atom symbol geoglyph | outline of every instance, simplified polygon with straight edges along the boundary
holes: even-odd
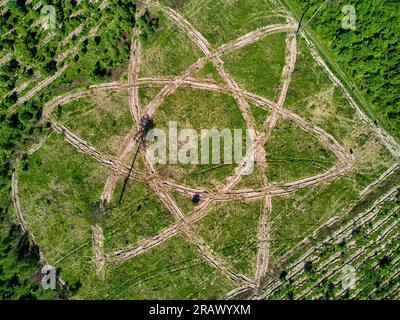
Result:
[[[101,198],[102,203],[110,202],[119,177],[128,174],[129,168],[123,163],[135,147],[136,143],[135,139],[141,120],[144,116],[152,117],[168,95],[172,95],[180,86],[229,94],[235,98],[248,128],[255,131],[255,143],[254,154],[250,155],[239,166],[234,175],[227,178],[223,186],[216,191],[212,191],[206,188],[193,188],[160,178],[145,149],[140,151],[144,159],[145,173],[134,169],[130,179],[140,179],[147,182],[162,203],[174,217],[176,222],[152,237],[147,238],[136,244],[108,253],[103,252],[103,238],[102,229],[98,224],[92,227],[92,237],[95,268],[100,275],[108,263],[114,264],[123,262],[164,243],[177,234],[183,234],[198,249],[205,260],[236,283],[238,288],[229,293],[227,297],[249,290],[258,291],[261,287],[261,282],[268,268],[269,243],[269,216],[272,209],[272,197],[288,194],[300,188],[310,187],[326,181],[330,181],[350,170],[352,166],[342,146],[330,135],[320,128],[309,123],[296,114],[283,108],[295,64],[297,52],[296,31],[297,25],[291,17],[287,17],[289,23],[264,26],[216,49],[212,48],[208,41],[186,20],[179,13],[156,2],[140,2],[151,9],[160,11],[191,39],[200,49],[204,55],[180,75],[174,78],[170,77],[139,78],[141,59],[141,49],[138,26],[134,26],[127,82],[119,82],[105,83],[91,86],[87,89],[73,91],[55,98],[44,107],[44,118],[50,122],[53,130],[63,135],[67,141],[79,150],[95,159],[103,165],[113,169],[107,180]],[[258,252],[254,279],[232,271],[222,259],[201,238],[195,231],[193,224],[205,217],[211,206],[217,202],[237,199],[263,199],[263,211],[260,217],[258,237]],[[65,126],[58,123],[51,115],[56,106],[65,104],[100,91],[118,91],[128,88],[130,113],[134,121],[133,127],[125,138],[126,143],[120,155],[115,159],[102,153]],[[338,162],[328,171],[315,176],[279,185],[270,184],[266,175],[267,162],[264,147],[279,117],[286,118],[314,136],[337,156]],[[282,74],[281,92],[277,102],[273,102],[265,98],[243,90],[225,70],[221,56],[225,53],[253,43],[270,34],[287,31],[285,64]],[[255,158],[257,165],[262,169],[263,186],[253,189],[234,189],[251,164],[250,157]],[[202,194],[202,200],[189,217],[185,216],[166,190],[171,189],[191,198],[196,193]],[[191,76],[203,68],[207,62],[211,62],[224,81],[223,86],[211,80],[197,80]],[[139,94],[139,86],[164,85],[162,89],[150,103],[142,111],[140,107]],[[271,115],[266,118],[262,128],[257,131],[253,117],[249,111],[248,101],[271,111]]]

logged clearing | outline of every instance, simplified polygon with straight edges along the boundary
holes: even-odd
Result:
[[[59,276],[73,291],[76,299],[220,299],[244,295],[258,299],[327,298],[342,297],[365,298],[369,293],[384,298],[398,295],[398,271],[392,265],[398,261],[398,192],[399,181],[398,146],[381,135],[379,128],[365,121],[365,116],[325,65],[304,34],[296,34],[297,22],[280,4],[271,0],[163,0],[159,2],[146,0],[140,3],[141,13],[147,10],[157,25],[154,32],[142,33],[137,23],[129,36],[130,56],[118,81],[95,84],[56,96],[44,105],[43,117],[52,131],[16,168],[12,192],[18,219],[34,236],[46,261],[59,269]],[[147,145],[139,147],[137,138],[141,123],[148,116],[155,128],[167,130],[170,122],[176,121],[179,129],[252,129],[255,133],[254,154],[248,153],[241,164],[153,164],[146,155]],[[355,291],[341,290],[339,272],[348,263],[360,268],[360,287]],[[375,269],[380,286],[372,288],[367,269]],[[255,166],[250,174],[246,173],[252,156]],[[383,255],[379,251],[382,246],[389,250]],[[138,160],[131,166],[135,154]]]

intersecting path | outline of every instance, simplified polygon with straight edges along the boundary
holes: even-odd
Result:
[[[200,49],[204,55],[177,77],[165,77],[139,78],[141,59],[141,51],[138,26],[134,28],[133,32],[127,82],[113,82],[90,86],[88,89],[76,90],[57,97],[45,105],[42,119],[50,121],[53,130],[64,136],[66,140],[80,151],[95,159],[103,165],[111,168],[112,172],[106,181],[101,198],[102,205],[109,203],[119,178],[128,173],[129,169],[125,162],[136,146],[135,137],[139,129],[138,125],[144,116],[152,117],[166,98],[182,86],[230,94],[235,98],[248,128],[254,130],[254,147],[248,153],[233,175],[227,178],[222,185],[213,191],[206,188],[194,188],[163,179],[157,173],[146,150],[140,151],[144,161],[145,173],[133,169],[131,178],[146,181],[162,203],[170,212],[177,222],[162,230],[156,235],[133,245],[108,253],[103,252],[103,241],[102,228],[98,225],[93,226],[93,240],[94,264],[98,272],[102,273],[107,263],[121,263],[164,243],[177,234],[184,234],[187,238],[199,251],[205,260],[239,285],[236,293],[250,289],[257,291],[262,287],[262,280],[266,273],[268,266],[269,236],[269,215],[272,209],[272,197],[290,193],[300,188],[310,187],[326,181],[331,181],[351,170],[351,163],[342,146],[330,135],[320,128],[309,123],[299,116],[283,107],[296,61],[297,49],[295,31],[298,25],[289,17],[287,25],[273,25],[262,27],[226,44],[214,49],[198,30],[174,10],[165,7],[156,2],[142,1],[147,7],[160,11],[180,28]],[[231,270],[226,262],[209,247],[197,233],[193,225],[207,215],[211,206],[217,201],[227,201],[237,199],[259,199],[263,200],[263,210],[260,216],[258,238],[258,253],[254,280]],[[117,159],[102,153],[68,128],[53,119],[52,114],[55,107],[102,91],[118,91],[128,89],[130,111],[134,124],[127,136],[122,150]],[[337,156],[338,161],[331,169],[315,176],[278,185],[271,185],[265,173],[268,165],[264,148],[276,124],[279,117],[286,118],[314,136]],[[282,73],[280,98],[275,102],[242,89],[225,70],[221,56],[228,52],[256,42],[266,36],[277,32],[287,32],[285,65]],[[185,216],[168,193],[169,188],[174,190],[190,198],[196,193],[202,193],[202,201],[193,211],[191,215]],[[253,165],[253,158],[261,168],[263,185],[254,189],[234,189],[244,175]],[[204,67],[207,62],[211,62],[224,81],[222,85],[210,80],[197,80],[192,77]],[[165,85],[151,102],[141,110],[138,91],[140,86],[157,86]],[[261,129],[257,131],[254,118],[249,110],[249,101],[260,107],[272,111]]]

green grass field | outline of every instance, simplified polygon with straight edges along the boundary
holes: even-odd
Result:
[[[212,299],[223,298],[224,294],[234,288],[232,282],[209,265],[198,253],[195,248],[182,237],[179,236],[168,241],[163,245],[155,248],[141,255],[119,265],[112,265],[107,268],[104,281],[98,281],[92,286],[82,287],[77,298],[94,299],[102,298],[111,299]]]
[[[274,130],[269,140],[264,147],[266,151],[266,156],[268,165],[267,174],[271,183],[279,183],[292,181],[307,177],[313,176],[328,170],[336,163],[335,155],[331,151],[326,149],[315,137],[299,128],[293,123],[284,119],[279,119],[277,126]]]
[[[183,213],[187,215],[191,213],[195,209],[198,204],[199,203],[194,202],[193,199],[185,196],[176,191],[171,190],[170,192],[169,192],[172,197]]]
[[[122,190],[123,180],[121,177],[114,192],[112,201],[110,204],[111,211],[103,220],[101,224],[104,231],[105,242],[104,247],[106,251],[110,251],[130,245],[135,244],[141,240],[154,235],[164,228],[172,224],[174,220],[172,216],[163,206],[158,200],[153,191],[143,181],[130,181],[124,193],[122,202],[119,206],[119,201]]]
[[[56,108],[55,113],[56,119],[62,123],[89,143],[103,152],[110,155],[117,156],[122,150],[124,143],[124,139],[130,130],[133,124],[127,99],[127,89],[120,92],[95,93],[89,97],[82,98],[62,106],[61,109]]]
[[[139,88],[139,95],[141,110],[144,110],[147,105],[153,100],[162,89],[162,86],[151,86],[145,87],[143,86]]]
[[[229,72],[243,89],[257,94],[275,101],[279,98],[282,71],[285,60],[285,43],[286,33],[277,33],[265,37],[254,44],[249,45],[242,48],[226,54],[223,58],[227,72]]]
[[[29,230],[34,236],[48,262],[58,268],[60,276],[72,289],[73,299],[222,299],[230,291],[239,286],[202,256],[194,239],[187,239],[180,233],[135,257],[122,261],[107,260],[103,274],[96,274],[92,238],[92,227],[95,223],[102,227],[104,235],[104,254],[108,257],[116,250],[134,246],[153,237],[177,222],[149,185],[148,179],[155,179],[169,194],[188,220],[198,204],[174,190],[167,182],[211,190],[216,197],[227,179],[234,174],[237,164],[156,164],[156,176],[129,180],[122,203],[118,204],[124,176],[119,178],[106,214],[100,212],[100,198],[110,170],[67,143],[61,135],[51,132],[44,145],[33,156],[24,157],[17,169],[21,207]],[[304,39],[298,36],[298,55],[284,107],[295,113],[309,123],[327,132],[343,147],[345,155],[350,159],[350,148],[355,156],[350,171],[332,180],[322,182],[315,186],[296,190],[286,195],[272,197],[272,211],[268,217],[269,239],[269,268],[267,274],[271,279],[284,269],[285,256],[293,250],[288,259],[292,262],[305,248],[297,247],[301,241],[334,216],[358,204],[360,192],[376,179],[396,161],[370,128],[358,116],[345,97],[314,60]],[[269,187],[273,190],[285,183],[321,174],[339,163],[337,157],[311,134],[279,115],[277,123],[264,147],[267,161],[266,171],[256,164],[253,173],[244,177],[233,189],[253,189]],[[259,227],[264,198],[253,200],[232,200],[217,202],[208,208],[204,217],[193,223],[192,228],[206,245],[222,259],[230,270],[254,279],[258,249]],[[265,25],[287,22],[282,9],[274,0],[160,0],[178,11],[201,32],[214,48]],[[54,109],[54,117],[101,152],[116,159],[126,143],[124,139],[134,124],[129,109],[128,89],[112,92],[99,92]],[[167,131],[170,122],[177,122],[179,129],[193,129],[199,134],[201,129],[246,129],[246,123],[233,94],[179,87],[164,99],[152,117],[155,128]],[[274,101],[279,98],[285,61],[285,40],[288,33],[276,33],[223,56],[223,67],[241,88]],[[146,38],[141,36],[142,53],[139,77],[176,77],[204,55],[185,33],[159,12],[151,12],[160,19],[158,28]],[[203,68],[190,75],[198,81],[215,81],[226,89],[225,82],[209,60]],[[141,112],[157,96],[163,85],[147,85],[139,88]],[[254,119],[258,133],[265,129],[264,124],[272,112],[249,102],[250,113]],[[305,286],[294,291],[286,282],[271,297],[300,295]],[[113,80],[127,81],[127,60],[125,56],[123,65]],[[147,174],[142,152],[134,168]],[[321,293],[326,294],[325,287],[306,297],[314,297]],[[130,166],[134,150],[124,162]],[[302,273],[295,281],[307,275],[314,283],[316,278]],[[264,173],[268,179],[268,186],[262,185]],[[365,245],[360,235],[358,246]],[[221,155],[223,147],[216,151]]]
[[[223,80],[218,72],[218,71],[211,62],[207,62],[203,68],[194,75],[195,78],[199,80],[211,80],[216,82],[220,84],[223,84]]]
[[[19,189],[21,201],[21,207],[26,216],[27,227],[35,236],[43,253],[48,259],[49,264],[61,269],[59,274],[70,283],[76,283],[83,280],[82,276],[87,272],[91,272],[93,268],[88,269],[87,260],[91,260],[91,227],[96,220],[98,210],[100,195],[109,171],[103,167],[99,166],[97,162],[78,152],[71,146],[65,142],[61,136],[52,133],[42,148],[33,155],[19,171]]]
[[[265,122],[271,114],[271,112],[270,111],[259,107],[251,103],[249,103],[249,105],[250,111],[254,119],[258,130],[262,130],[263,126],[264,126]]]
[[[142,64],[140,72],[140,77],[176,76],[180,74],[196,61],[201,55],[200,51],[190,38],[181,31],[172,23],[159,13],[155,13],[160,19],[159,28],[149,39],[144,42],[142,40]]]
[[[244,274],[251,278],[253,277],[255,272],[256,258],[258,246],[257,240],[259,220],[260,215],[262,211],[262,204],[260,200],[250,202],[236,201],[217,205],[210,213],[210,214],[196,225],[197,232],[209,243],[216,253],[220,254],[229,264],[234,271]]]
[[[266,25],[278,23],[285,23],[285,19],[281,16],[282,14],[281,8],[277,7],[272,1],[266,0],[242,0],[234,1],[212,0],[203,0],[201,1],[189,0],[187,1],[182,1],[178,11],[204,35],[212,45],[219,46],[223,44],[236,39],[241,36],[258,28]],[[171,4],[171,0],[164,0],[163,3],[167,4]]]
[[[200,139],[200,130],[203,129],[245,129],[246,127],[238,106],[233,98],[228,95],[186,88],[178,89],[176,93],[168,97],[153,118],[155,127],[161,129],[166,130],[170,121],[176,121],[178,125],[178,130],[189,128],[195,129]],[[210,165],[206,164],[190,165],[158,165],[158,170],[161,175],[166,178],[172,178],[178,182],[188,185],[195,186],[204,186],[215,187],[231,174],[232,174],[236,164],[219,164],[211,165],[211,152],[210,154]],[[221,143],[221,153],[223,153],[223,143]]]

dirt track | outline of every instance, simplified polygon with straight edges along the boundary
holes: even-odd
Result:
[[[15,170],[12,175],[12,189],[11,187],[12,193],[12,199],[14,206],[17,219],[21,227],[24,232],[27,230],[25,220],[21,211],[20,204],[20,202],[18,192],[18,176]]]
[[[92,226],[92,241],[94,261],[93,262],[97,273],[103,276],[104,274],[104,269],[106,260],[103,251],[103,246],[104,240],[103,231],[100,225],[97,224]]]
[[[139,78],[141,55],[140,43],[135,32],[132,42],[128,76],[128,82],[114,82],[91,86],[87,89],[75,91],[55,98],[44,107],[44,119],[50,120],[54,131],[64,135],[65,139],[80,151],[92,157],[104,165],[112,168],[113,172],[108,179],[101,199],[109,202],[119,175],[126,175],[129,169],[123,162],[135,147],[134,138],[137,124],[141,117],[138,89],[141,86],[165,85],[163,89],[144,109],[143,114],[152,116],[168,95],[172,94],[181,86],[187,86],[197,89],[228,93],[236,99],[248,127],[255,129],[255,122],[249,110],[248,100],[265,109],[272,110],[272,114],[265,122],[262,132],[258,132],[254,138],[256,142],[254,150],[247,155],[236,174],[227,178],[215,193],[203,188],[197,189],[162,180],[143,152],[147,174],[133,170],[131,179],[145,179],[164,205],[176,219],[176,223],[153,237],[144,240],[137,244],[109,253],[102,253],[102,233],[99,226],[93,226],[93,246],[96,268],[100,273],[106,263],[120,263],[163,243],[179,233],[185,234],[190,242],[197,247],[203,258],[241,286],[231,293],[230,297],[241,293],[249,288],[261,288],[262,280],[268,267],[269,227],[269,215],[272,209],[271,198],[278,195],[287,194],[301,188],[309,187],[325,181],[330,181],[351,170],[351,164],[342,146],[330,135],[320,128],[312,125],[297,115],[283,108],[296,60],[296,38],[293,33],[297,26],[290,18],[288,25],[274,25],[260,28],[214,50],[203,36],[187,21],[173,10],[156,3],[145,1],[148,6],[161,11],[195,42],[206,56],[199,59],[179,76],[174,78],[167,77]],[[263,148],[277,122],[278,116],[291,120],[304,130],[313,135],[337,156],[338,162],[332,169],[315,176],[279,185],[270,185],[265,174],[263,176],[263,187],[256,189],[232,190],[241,180],[243,173],[251,166],[253,156],[262,168],[266,168],[265,153]],[[193,224],[207,215],[209,207],[217,201],[226,201],[234,199],[253,199],[262,197],[265,208],[260,216],[259,233],[259,249],[254,281],[229,269],[225,262],[212,251],[196,233]],[[129,106],[135,125],[125,139],[126,143],[124,149],[117,159],[104,155],[66,127],[55,122],[50,115],[57,104],[65,104],[98,91],[121,90],[127,88],[129,93]],[[224,68],[221,55],[231,50],[235,50],[252,43],[271,33],[290,31],[286,44],[286,61],[281,80],[281,93],[277,103],[241,89]],[[202,201],[189,218],[185,217],[179,208],[166,191],[167,186],[189,197],[198,192],[202,193]],[[200,81],[193,78],[194,74],[205,65],[210,60],[226,84],[220,85],[210,80]],[[49,78],[40,84],[24,97],[25,101],[53,80]],[[17,192],[13,192],[13,198],[16,211],[20,212]],[[392,148],[396,148],[388,138],[385,142]],[[372,184],[365,192],[376,186]],[[383,175],[380,179],[385,179],[388,175]],[[380,136],[379,130],[374,131]]]
[[[131,43],[130,58],[128,72],[128,83],[129,107],[134,125],[128,134],[125,138],[125,146],[117,159],[122,163],[126,160],[136,144],[135,141],[135,135],[137,131],[140,120],[139,88],[137,84],[140,70],[141,56],[141,48],[139,40],[139,31],[136,25],[133,31],[133,35],[131,40],[132,44]],[[119,179],[119,175],[113,171],[107,180],[101,197],[102,206],[111,201],[112,195]],[[101,211],[105,212],[104,207]]]
[[[277,105],[272,111],[272,115],[268,118],[266,120],[263,127],[263,133],[260,138],[259,142],[256,146],[257,150],[256,160],[261,169],[264,189],[267,192],[263,199],[263,211],[260,218],[258,240],[259,238],[259,248],[257,256],[257,264],[255,274],[258,290],[262,288],[263,283],[263,278],[266,274],[268,267],[269,257],[270,227],[269,218],[272,211],[272,199],[270,191],[270,185],[266,174],[268,165],[264,147],[268,140],[276,124],[278,117],[278,111],[283,108],[289,86],[294,69],[297,55],[297,43],[294,31],[290,31],[286,40],[286,52],[285,65],[282,73],[281,82],[281,91]]]
[[[395,198],[397,192],[397,188],[394,188],[380,198],[369,208],[352,219],[331,235],[323,240],[319,245],[321,247],[324,243],[332,241],[338,243],[346,237],[351,234],[354,225],[366,224],[379,214],[382,204],[391,199]],[[290,270],[290,277],[302,271],[303,270],[305,261],[312,261],[311,257],[315,249],[316,248],[312,247],[294,262],[287,266],[286,270]],[[265,290],[257,296],[255,294],[254,298],[259,299],[265,299],[278,285],[280,281],[276,278],[270,280],[267,291]],[[287,252],[281,259],[283,261],[288,257],[299,247],[306,244],[313,235],[315,235],[315,230],[313,234],[306,238],[296,246],[292,248],[291,252]],[[319,229],[325,226],[329,225],[329,222],[317,228]]]
[[[190,33],[192,38],[214,64],[227,85],[223,87],[211,82],[201,82],[194,80],[191,76],[205,64],[206,59],[201,58],[180,76],[174,79],[162,78],[154,78],[138,79],[138,72],[140,68],[140,48],[136,41],[132,41],[131,59],[128,84],[112,83],[93,86],[89,89],[91,93],[100,90],[119,90],[128,87],[130,94],[130,108],[133,118],[137,121],[139,104],[137,92],[138,86],[144,83],[152,84],[166,83],[165,87],[145,109],[144,114],[152,115],[167,96],[171,94],[181,85],[185,85],[206,90],[212,90],[231,93],[236,98],[249,128],[255,128],[254,121],[249,111],[246,99],[253,99],[260,106],[273,109],[273,115],[266,123],[268,134],[260,134],[256,139],[256,147],[250,157],[255,156],[262,165],[266,167],[264,151],[262,147],[267,140],[279,116],[291,117],[305,128],[327,141],[331,139],[325,132],[316,128],[312,128],[302,119],[284,111],[282,107],[284,102],[296,59],[296,39],[291,33],[287,41],[287,53],[286,64],[282,75],[281,94],[277,104],[241,90],[225,71],[219,56],[223,52],[248,44],[273,31],[282,30],[294,30],[295,25],[266,27],[242,37],[238,40],[222,47],[213,54],[208,43],[202,36],[192,30],[186,21],[181,21],[179,16],[171,14],[171,18],[185,26],[185,32]],[[223,262],[218,260],[195,233],[190,224],[206,216],[207,208],[221,195],[226,195],[241,180],[241,176],[250,164],[249,156],[240,167],[236,175],[228,178],[225,186],[220,188],[218,193],[209,198],[205,198],[204,203],[194,215],[192,221],[187,221],[171,198],[165,193],[163,185],[169,183],[161,181],[155,174],[154,168],[150,168],[149,174],[153,176],[151,182],[153,189],[167,208],[175,215],[179,224],[165,230],[160,237],[155,237],[144,242],[123,252],[115,252],[111,260],[123,261],[127,258],[139,254],[175,235],[178,226],[195,243],[204,257],[216,267],[236,281],[243,281],[242,276],[236,276],[225,267]],[[259,233],[260,249],[256,273],[256,277],[258,284],[266,270],[268,262],[268,217],[271,210],[271,189],[264,174],[264,189],[258,190],[237,190],[230,194],[230,198],[237,196],[243,198],[260,196],[264,197],[265,207],[264,211],[260,218],[260,229]],[[63,127],[61,131],[70,143],[94,157],[99,161],[112,167],[116,173],[121,160],[135,147],[133,143],[127,145],[116,163],[105,157],[88,145],[85,141]],[[295,182],[286,186],[285,193],[318,182],[326,177],[323,175],[307,180]],[[118,177],[118,173],[109,176],[101,200],[109,201]],[[70,98],[74,100],[90,93],[82,91],[71,93]],[[55,101],[59,103],[66,103],[70,100],[67,95]],[[191,191],[189,187],[178,186],[187,193]],[[339,151],[335,149],[340,158],[345,159],[344,155]],[[49,107],[50,113],[56,103],[52,102]],[[327,176],[332,179],[332,172],[328,172]],[[245,279],[252,286],[251,280]],[[133,132],[130,133],[132,139]]]
[[[400,162],[400,146],[398,142],[382,128],[375,125],[371,119],[365,114],[350,94],[342,83],[334,74],[329,68],[320,55],[317,50],[315,46],[305,33],[303,30],[302,34],[310,48],[312,54],[314,58],[318,63],[324,70],[333,82],[339,87],[357,113],[360,118],[374,131],[377,137],[379,137],[382,142],[396,159]]]

